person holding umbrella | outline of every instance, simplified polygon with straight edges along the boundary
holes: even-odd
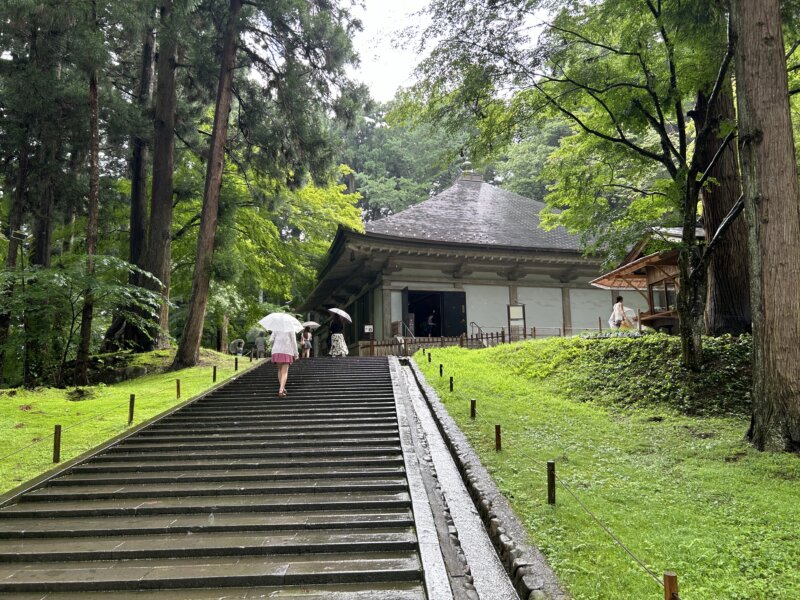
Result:
[[[346,312],[337,308],[328,309],[333,315],[332,321],[329,329],[331,336],[331,342],[330,357],[348,356],[349,352],[343,334],[345,323],[352,323],[352,320]]]
[[[288,378],[289,365],[299,357],[296,339],[296,333],[304,329],[295,317],[286,313],[272,313],[258,322],[266,329],[272,331],[272,337],[271,362],[276,363],[279,388],[278,397],[287,397],[286,386]]]

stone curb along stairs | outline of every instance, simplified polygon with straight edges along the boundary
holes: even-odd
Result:
[[[523,600],[568,600],[568,596],[541,552],[529,543],[526,531],[485,468],[466,437],[449,414],[436,393],[412,359],[401,359],[402,363],[410,368],[422,394],[431,409],[440,431],[462,476],[477,509],[506,570],[513,581],[515,588]]]
[[[302,597],[308,600],[425,600],[425,583],[400,440],[391,379],[386,358],[302,359],[289,370],[288,398],[278,398],[274,364],[261,365],[61,471],[56,471],[0,509],[0,596],[13,600],[67,600],[92,598],[198,600]]]

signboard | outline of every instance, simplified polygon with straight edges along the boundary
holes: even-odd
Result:
[[[511,305],[508,307],[509,311],[509,319],[514,320],[522,320],[525,318],[524,311],[524,306],[520,305]]]
[[[374,331],[374,326],[372,325],[365,325],[364,328],[364,333],[373,333]]]

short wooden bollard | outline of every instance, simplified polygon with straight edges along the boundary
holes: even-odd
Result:
[[[253,352],[251,351],[249,355],[249,362],[252,363],[253,361]]]
[[[212,370],[212,382],[216,382],[217,380],[217,366],[215,365]]]
[[[598,319],[598,331],[601,332],[602,332],[602,317],[599,316]]]
[[[547,503],[553,505],[556,503],[556,482],[555,461],[551,460],[547,462]]]
[[[501,435],[501,427],[498,423],[495,426],[495,441],[496,451],[498,452],[502,450]]]
[[[476,401],[475,399],[471,399],[470,404],[470,418],[474,420],[476,417]]]
[[[135,394],[130,394],[129,403],[128,425],[130,426],[133,422],[134,418],[135,400]]]
[[[454,381],[453,376],[450,376],[449,381],[449,388],[450,392],[453,392],[454,388]]]
[[[180,379],[176,379],[176,398],[179,399],[181,398],[181,390]]]
[[[532,338],[535,339],[536,339],[536,326],[532,327]]]
[[[238,356],[236,356],[234,362],[234,370],[237,371],[238,371]]]
[[[664,589],[664,596],[665,600],[679,600],[678,589],[678,579],[676,573],[667,571],[665,572],[663,577]]]
[[[430,363],[432,360],[432,356],[430,352],[428,352],[428,362]]]
[[[57,423],[54,427],[54,434],[53,457],[53,463],[60,463],[61,439],[62,426]]]
[[[439,372],[441,378],[443,375],[443,364],[440,363],[439,368]]]

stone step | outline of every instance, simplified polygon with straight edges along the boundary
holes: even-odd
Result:
[[[249,496],[241,495],[153,499],[142,503],[139,498],[131,499],[118,499],[86,500],[70,502],[22,502],[0,509],[0,519],[26,517],[49,518],[79,516],[101,516],[214,513],[221,512],[262,512],[352,509],[404,509],[410,507],[410,499],[406,492],[387,493],[365,491],[310,494],[288,494]]]
[[[162,460],[176,459],[183,460],[189,459],[242,458],[288,458],[311,457],[319,453],[319,448],[258,448],[235,450],[231,449],[202,451],[188,449],[183,451],[139,452],[134,450],[107,452],[92,458],[93,462],[103,462],[133,460],[147,460],[150,454],[153,458],[158,457]],[[401,452],[400,446],[358,446],[348,447],[326,446],[324,450],[326,455],[343,457],[352,456],[363,456],[388,455]]]
[[[413,525],[413,518],[409,509],[385,509],[355,510],[341,509],[335,510],[276,513],[218,513],[88,517],[34,518],[0,519],[0,539],[22,539],[152,534],[210,532],[300,531],[322,529],[356,529],[409,527]]]
[[[330,439],[315,437],[300,437],[292,439],[260,439],[256,437],[244,436],[240,439],[220,438],[208,437],[204,444],[193,441],[176,440],[172,443],[154,441],[145,439],[139,440],[129,439],[109,449],[108,454],[135,452],[156,452],[168,449],[177,451],[192,450],[238,450],[250,448],[263,448],[286,449],[329,447],[333,445],[340,447],[356,446],[365,444],[373,447],[392,445],[397,446],[399,442],[399,436],[389,434],[384,436],[366,438],[350,437],[337,437]]]
[[[244,408],[239,406],[226,408],[210,409],[201,407],[190,410],[182,411],[182,415],[193,417],[213,417],[234,415],[238,417],[262,416],[269,417],[277,417],[290,416],[302,418],[310,416],[316,417],[327,416],[351,415],[355,416],[368,415],[393,416],[395,412],[395,406],[361,407],[334,406],[322,408],[309,408],[303,405],[292,408],[281,408],[277,409],[267,406]]]
[[[112,470],[103,472],[71,473],[57,477],[48,482],[48,487],[66,487],[86,485],[105,484],[161,483],[168,482],[274,481],[306,479],[336,480],[354,477],[363,478],[401,477],[405,475],[405,470],[402,466],[388,467],[374,467],[336,465],[326,468],[310,467],[265,469],[261,468],[224,470],[167,470],[161,469],[122,474]]]
[[[98,539],[80,539],[72,538],[50,539],[0,540],[0,563],[102,561],[148,558],[239,556],[266,556],[284,554],[322,554],[348,552],[390,552],[414,550],[417,542],[413,527],[400,529],[378,529],[353,531],[331,530],[316,530],[295,532],[237,533],[220,532],[206,533],[108,536]]]
[[[247,600],[273,598],[277,600],[301,598],[305,600],[379,600],[426,600],[426,595],[422,584],[413,582],[367,582],[354,584],[324,584],[269,587],[256,586],[243,588],[200,588],[135,591],[114,591],[112,600]],[[79,591],[81,592],[50,592],[8,593],[3,596],[3,600],[108,600],[108,592]]]
[[[115,499],[193,497],[268,494],[315,494],[354,491],[400,492],[407,488],[407,481],[403,478],[357,478],[324,480],[316,479],[304,479],[276,481],[182,482],[143,484],[139,483],[123,484],[95,484],[76,487],[48,486],[31,492],[21,498],[20,503]]]
[[[367,581],[420,581],[422,577],[420,560],[414,551],[309,555],[243,556],[197,558],[137,559],[121,561],[96,561],[61,563],[22,563],[0,564],[0,592],[59,591],[94,591],[139,590],[186,588],[298,585],[333,583],[355,583]]]
[[[350,436],[363,436],[382,435],[388,433],[396,434],[398,430],[395,424],[371,425],[344,425],[333,427],[327,426],[303,427],[302,425],[264,428],[265,427],[249,427],[241,425],[237,425],[226,427],[210,426],[203,428],[148,428],[137,433],[135,439],[171,438],[199,436],[203,438],[207,436],[241,434],[254,434],[268,437],[309,436],[331,437],[346,434]]]
[[[224,410],[247,408],[286,409],[290,410],[299,408],[311,410],[338,408],[356,409],[360,408],[371,409],[387,409],[396,407],[394,401],[390,396],[385,399],[365,399],[346,402],[335,400],[320,399],[318,397],[300,402],[293,399],[287,403],[283,398],[269,399],[260,398],[246,399],[235,399],[220,401],[199,401],[195,404],[188,405],[184,410],[191,412],[202,409]]]
[[[162,460],[155,456],[147,456],[147,461],[131,460],[101,460],[103,456],[96,456],[92,461],[71,467],[70,473],[118,473],[149,472],[182,468],[193,470],[214,470],[222,468],[233,470],[244,470],[275,467],[307,468],[314,467],[327,467],[335,465],[358,466],[403,466],[403,458],[399,453],[369,456],[329,457],[324,456],[290,457],[282,457],[258,459],[242,459],[220,458],[205,460],[192,460],[182,459]]]
[[[226,424],[242,422],[251,425],[257,424],[272,425],[288,425],[300,422],[305,425],[310,424],[370,424],[374,423],[381,424],[395,423],[396,419],[392,416],[372,417],[363,416],[351,417],[346,416],[323,418],[319,417],[296,419],[298,418],[253,418],[239,417],[233,415],[214,417],[189,417],[183,416],[171,418],[167,423],[173,425],[186,424],[184,425],[211,424]]]

